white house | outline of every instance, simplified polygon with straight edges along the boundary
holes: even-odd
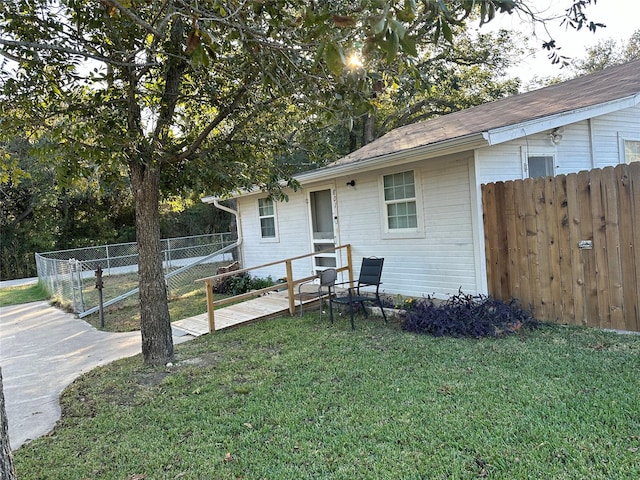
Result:
[[[529,177],[563,174],[640,160],[640,61],[635,61],[590,75],[397,129],[326,167],[296,175],[302,189],[289,193],[289,202],[273,202],[262,192],[247,192],[237,196],[237,221],[242,265],[251,267],[320,250],[327,246],[351,244],[356,275],[362,256],[384,257],[383,289],[386,293],[419,296],[427,294],[444,297],[461,289],[466,293],[487,293],[481,190],[481,184]],[[325,267],[344,264],[344,257],[325,254],[300,261],[294,276],[303,277]],[[262,269],[258,274],[284,277],[282,266]],[[208,197],[202,200],[219,204],[215,198]]]

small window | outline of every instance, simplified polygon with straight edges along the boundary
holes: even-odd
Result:
[[[383,181],[384,199],[388,231],[405,231],[409,230],[416,231],[418,227],[418,218],[416,196],[416,188],[413,171],[408,171],[384,176]]]
[[[275,239],[276,235],[275,206],[272,199],[268,198],[260,198],[258,201],[261,238],[266,239]]]
[[[532,178],[554,176],[554,157],[550,155],[530,155],[527,158],[528,178]]]
[[[624,150],[625,162],[628,164],[634,162],[640,161],[640,141],[634,140],[624,140]]]

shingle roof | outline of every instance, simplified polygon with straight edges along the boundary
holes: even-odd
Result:
[[[382,156],[399,151],[411,149],[484,132],[562,113],[569,112],[626,98],[640,93],[640,59],[625,64],[608,68],[596,73],[580,77],[533,91],[509,97],[446,115],[441,117],[395,129],[369,144],[326,167],[348,164]]]

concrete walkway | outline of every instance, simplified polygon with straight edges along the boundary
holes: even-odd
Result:
[[[34,284],[38,282],[38,277],[30,277],[32,278],[27,278],[12,280],[4,281],[0,281],[0,288],[11,287],[24,286]]]
[[[73,380],[97,366],[106,364],[118,359],[141,353],[141,332],[111,333],[99,331],[84,321],[51,306],[46,301],[25,304],[0,308],[0,365],[2,369],[4,394],[9,426],[9,434],[12,450],[16,449],[25,443],[51,431],[60,417],[59,395]],[[194,338],[174,329],[174,344]]]

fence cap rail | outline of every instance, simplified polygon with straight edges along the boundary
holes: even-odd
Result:
[[[240,274],[245,273],[250,271],[280,264],[294,261],[314,256],[325,253],[330,253],[340,249],[344,249],[350,247],[350,243],[321,250],[311,253],[279,260],[256,266],[241,269],[198,279],[194,282],[206,282]],[[345,271],[344,266],[337,271]]]
[[[133,247],[137,246],[137,242],[122,242],[124,243],[106,244],[75,248],[44,252],[36,252],[35,256],[49,259],[51,255],[94,250],[109,248],[114,248]],[[234,237],[236,235],[231,232],[223,232],[221,233],[216,233],[196,235],[181,237],[170,237],[161,239],[160,242],[173,242],[190,239],[198,239],[210,237],[217,237],[222,238],[228,236]],[[69,258],[73,258],[71,255]]]

